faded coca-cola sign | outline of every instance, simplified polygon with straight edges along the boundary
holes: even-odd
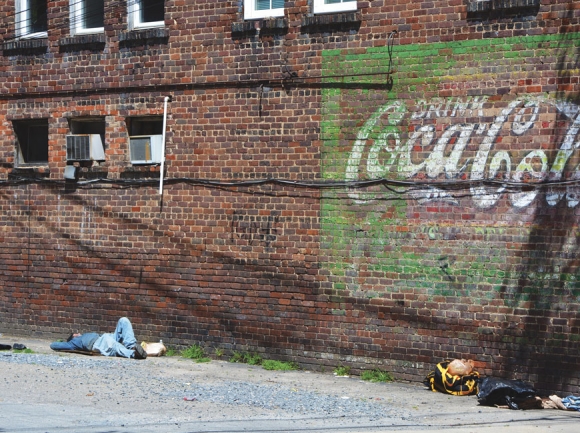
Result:
[[[578,106],[569,102],[548,100],[541,97],[528,97],[501,104],[493,104],[484,97],[450,99],[437,98],[429,101],[419,101],[410,111],[403,100],[394,100],[380,107],[365,123],[358,133],[347,162],[345,177],[347,181],[385,178],[395,176],[400,179],[449,180],[456,179],[475,181],[470,188],[471,197],[479,208],[493,207],[505,192],[507,184],[525,184],[580,179],[580,173],[572,155],[579,147],[580,110]],[[571,208],[577,206],[580,200],[576,184],[572,183],[565,188],[547,189],[545,195],[546,202],[552,206],[564,199]],[[423,201],[442,200],[457,202],[442,188],[426,187],[413,193],[413,197]],[[509,193],[509,199],[515,207],[527,207],[539,194],[539,189],[529,188]],[[348,193],[358,204],[375,198],[371,194],[353,190]],[[492,186],[483,186],[478,180],[501,180]]]

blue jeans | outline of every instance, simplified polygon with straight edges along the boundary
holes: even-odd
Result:
[[[55,342],[50,345],[51,349],[56,350],[78,350],[99,351],[102,355],[109,356],[117,356],[129,358],[134,358],[134,348],[137,342],[136,341],[131,323],[127,317],[121,317],[118,322],[114,333],[107,333],[100,336],[95,333],[88,333],[72,339],[68,342]]]
[[[86,351],[91,351],[95,341],[100,337],[98,333],[86,333],[79,336],[73,338],[69,341],[65,342],[57,342],[51,343],[50,348],[57,351],[60,350],[66,350],[73,351],[77,350]]]
[[[117,356],[129,358],[134,357],[134,350],[131,350],[135,347],[136,341],[131,323],[128,318],[124,317],[119,319],[114,334],[108,333],[104,334],[96,340],[93,346],[93,350],[97,350],[106,356]]]

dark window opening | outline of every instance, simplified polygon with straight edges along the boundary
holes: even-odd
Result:
[[[40,119],[38,120],[30,120],[14,121],[13,124],[17,140],[17,164],[29,164],[48,163],[48,119]]]
[[[71,134],[77,135],[92,134],[97,134],[101,136],[101,141],[104,145],[105,141],[105,137],[106,123],[104,118],[89,118],[85,119],[70,119],[70,128]]]
[[[84,2],[83,19],[83,26],[85,29],[98,28],[104,27],[104,0],[87,0]]]
[[[29,33],[46,32],[47,30],[47,0],[30,0],[30,10],[29,29]]]
[[[150,117],[134,118],[127,119],[127,125],[130,136],[157,135],[161,135],[163,132],[163,120],[161,117],[154,116]]]
[[[105,130],[105,123],[104,119],[100,118],[92,118],[90,119],[76,119],[70,120],[70,129],[72,134],[101,134],[104,138]]]
[[[141,0],[141,23],[151,22],[164,21],[164,16],[165,12],[164,7],[164,0]]]

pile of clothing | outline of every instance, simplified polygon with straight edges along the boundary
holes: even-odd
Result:
[[[455,359],[443,361],[437,364],[436,369],[428,374],[424,382],[433,391],[454,395],[476,395],[479,403],[482,405],[513,409],[543,409],[580,410],[580,397],[572,396],[561,398],[556,395],[545,397],[540,397],[533,386],[520,380],[514,380],[492,377],[480,377],[479,373],[475,370],[473,360]]]
[[[481,380],[478,386],[477,398],[480,404],[485,405],[513,409],[550,409],[573,410],[580,410],[580,397],[570,396],[562,398],[556,395],[551,395],[548,397],[540,397],[533,386],[520,380],[512,380],[490,377],[486,377]]]

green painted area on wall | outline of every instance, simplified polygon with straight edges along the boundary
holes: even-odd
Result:
[[[526,68],[520,61],[536,59],[541,64],[544,57],[554,56],[564,59],[563,53],[575,54],[574,50],[580,48],[580,33],[569,34],[542,35],[518,37],[470,40],[444,43],[405,45],[393,45],[392,50],[392,60],[396,93],[413,84],[431,85],[439,83],[443,77],[453,81],[462,76],[489,77],[497,73],[524,71],[533,71],[537,69],[536,62],[528,62]],[[389,62],[388,47],[368,48],[365,54],[351,55],[342,50],[329,50],[323,52],[323,76],[377,72],[385,72]],[[365,82],[375,82],[377,77],[362,75],[350,81]],[[325,82],[343,82],[341,78],[327,78]],[[514,71],[505,67],[509,65],[518,65]]]
[[[323,197],[321,227],[323,253],[332,259],[322,264],[331,273],[335,289],[348,290],[358,296],[370,297],[411,288],[415,292],[435,296],[476,296],[486,302],[500,297],[509,306],[515,307],[524,303],[531,303],[537,308],[549,308],[561,294],[580,302],[580,277],[573,268],[566,266],[567,259],[551,259],[551,267],[536,270],[533,275],[513,258],[518,252],[514,245],[526,244],[534,228],[510,223],[517,220],[514,209],[489,210],[488,213],[506,212],[514,214],[507,218],[493,218],[453,224],[436,222],[441,213],[462,212],[461,204],[444,204],[455,211],[426,210],[427,206],[402,195],[394,188],[390,193],[382,191],[381,199],[370,202],[358,202],[345,191],[326,190]],[[580,33],[473,40],[434,44],[394,45],[390,55],[388,47],[369,48],[361,54],[345,50],[330,50],[323,52],[323,76],[346,74],[354,76],[323,79],[325,84],[336,83],[336,87],[324,88],[321,129],[322,149],[322,177],[327,180],[345,180],[348,161],[362,127],[377,109],[391,101],[400,100],[415,104],[419,99],[438,97],[447,84],[460,84],[469,89],[469,83],[500,80],[507,76],[516,81],[527,77],[536,78],[545,67],[538,68],[538,64],[553,63],[552,75],[565,76],[577,74],[580,45]],[[395,72],[390,83],[386,74],[390,60]],[[496,97],[496,88],[489,88],[487,96]],[[531,268],[536,257],[523,264]],[[556,98],[555,94],[545,94],[545,98]],[[383,132],[394,127],[383,125]],[[473,94],[485,95],[485,89]],[[365,190],[379,190],[380,185]]]

